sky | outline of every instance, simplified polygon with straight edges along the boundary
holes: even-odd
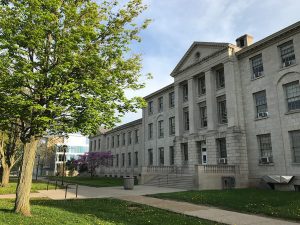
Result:
[[[142,42],[133,46],[134,51],[141,53],[143,60],[143,74],[150,73],[154,76],[152,80],[146,80],[146,87],[138,91],[127,91],[128,97],[137,96],[145,96],[173,82],[173,78],[169,75],[194,41],[227,42],[235,44],[235,39],[246,33],[252,35],[255,42],[279,30],[296,22],[300,19],[300,0],[192,0],[143,0],[149,7],[139,18],[139,20],[148,19],[152,19],[152,22],[147,29],[141,32]],[[142,117],[141,109],[136,113],[127,113],[122,120],[123,124]]]

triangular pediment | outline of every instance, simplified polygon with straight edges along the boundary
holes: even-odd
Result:
[[[221,50],[229,46],[231,44],[226,43],[208,42],[194,42],[179,62],[171,74],[172,76],[198,62]]]

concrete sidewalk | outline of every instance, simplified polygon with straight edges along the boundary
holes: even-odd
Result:
[[[227,224],[236,225],[299,225],[299,223],[294,222],[290,222],[282,220],[259,216],[241,213],[219,209],[211,207],[203,206],[184,202],[180,202],[168,200],[164,200],[150,197],[140,196],[120,196],[115,198],[132,202],[148,205],[154,207],[163,209],[187,215],[209,220]]]

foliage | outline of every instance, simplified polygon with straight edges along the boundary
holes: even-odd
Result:
[[[78,176],[74,177],[64,177],[64,181],[65,181],[68,183],[73,183],[87,186],[96,187],[105,187],[122,186],[123,184],[123,179],[119,178],[103,177],[92,177],[94,178],[86,177],[81,177]],[[49,179],[56,180],[57,180],[57,177],[52,177]],[[62,177],[58,177],[58,180],[62,179],[60,178]]]
[[[220,225],[217,223],[168,211],[147,206],[111,199],[91,199],[79,200],[64,200],[60,201],[54,200],[31,200],[33,216],[25,218],[20,216],[21,215],[11,213],[10,210],[12,208],[13,204],[11,200],[0,200],[0,224],[8,224],[39,225],[41,224],[46,225],[61,224],[70,225],[79,224],[92,225],[96,224],[107,225],[155,225],[159,224],[170,225]]]
[[[90,171],[91,176],[95,175],[95,172],[96,168],[103,166],[107,167],[112,165],[113,159],[113,155],[110,153],[112,152],[86,152],[88,153],[84,153],[84,155],[79,156],[79,159],[74,162],[80,167],[84,168],[88,168],[89,173]]]
[[[264,214],[269,216],[278,217],[294,220],[300,221],[300,194],[296,192],[289,192],[269,190],[251,189],[233,189],[229,190],[219,190],[197,191],[191,191],[171,193],[166,193],[151,195],[153,197],[189,202],[191,203],[209,205],[226,209],[242,212],[258,214]]]

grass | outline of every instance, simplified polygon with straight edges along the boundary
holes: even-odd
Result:
[[[183,215],[143,205],[112,199],[89,199],[85,200],[64,200],[60,201],[48,200],[31,200],[32,210],[32,217],[26,217],[26,218],[12,212],[13,204],[13,200],[0,200],[0,224],[20,224],[24,225],[29,224],[31,225],[40,224],[46,225],[51,224],[64,224],[68,225],[81,224],[88,225],[88,224],[111,225],[149,225],[153,224],[176,225],[221,225],[218,223],[209,221],[193,217]]]
[[[156,194],[150,196],[154,197],[187,202],[198,204],[208,205],[230,210],[241,212],[268,215],[266,216],[276,217],[298,221],[300,221],[300,192],[284,192],[271,190],[249,189],[233,189],[231,190],[219,190],[197,191],[191,191],[170,193]]]
[[[0,187],[0,195],[9,194],[15,194],[16,192],[17,181],[15,180],[11,180],[8,186],[4,187]],[[39,190],[46,190],[47,188],[47,183],[45,182],[32,180],[32,185],[31,192],[37,192]],[[55,187],[55,185],[53,184],[49,184],[49,189],[54,189]]]
[[[78,184],[83,185],[94,187],[103,187],[122,186],[123,184],[123,179],[121,178],[103,177],[64,177],[64,181],[68,183],[74,183]],[[61,180],[61,177],[51,177],[50,179],[54,180],[56,179]]]

